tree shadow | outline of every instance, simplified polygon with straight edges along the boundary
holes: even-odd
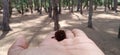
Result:
[[[33,20],[38,18],[39,17],[41,16],[36,14],[32,14],[30,15],[24,15],[16,17],[14,17],[10,19],[10,23],[20,23],[24,21]]]
[[[4,38],[9,32],[10,31],[6,31],[2,32],[2,34],[0,36],[0,40]]]
[[[20,34],[18,33],[24,32],[28,32],[23,34],[25,35],[23,35],[27,40],[28,38],[28,42],[30,45],[37,46],[39,45],[39,42],[41,42],[43,38],[38,35],[49,33],[48,32],[52,31],[52,29],[46,30],[42,30],[46,27],[50,26],[53,27],[50,25],[52,21],[53,20],[48,17],[45,17],[44,20],[41,21],[41,23],[37,23],[37,24],[30,27],[26,27],[19,31],[18,31],[11,33],[7,36],[5,37],[8,38],[12,38],[8,36],[11,36],[17,33]],[[11,39],[13,40],[9,39],[5,40],[4,43],[1,43],[0,46],[7,45],[6,43],[10,43],[12,41],[16,39],[14,38]],[[5,34],[9,34],[7,33],[4,33],[4,35],[2,34],[4,36]],[[28,34],[31,33],[33,34]],[[2,36],[1,38],[3,39]],[[18,35],[18,36],[19,36],[20,35]],[[1,41],[2,41],[2,40],[1,39]]]
[[[94,29],[87,28],[87,23],[86,22],[82,22],[82,24],[76,24],[68,22],[65,22],[71,26],[67,27],[63,27],[63,29],[69,29],[78,28],[84,31],[87,35],[87,36],[93,40],[105,53],[107,55],[111,55],[109,54],[115,55],[119,55],[120,54],[119,50],[120,52],[120,46],[119,48],[120,44],[119,43],[120,41],[117,37],[117,35],[119,27],[120,20],[118,19],[101,19],[97,18],[99,19],[94,19],[93,23],[94,27]],[[80,19],[79,22],[81,22]],[[76,22],[78,22],[77,20]]]

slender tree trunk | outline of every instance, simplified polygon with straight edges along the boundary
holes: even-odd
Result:
[[[95,0],[95,4],[94,2],[95,6],[94,4],[94,10],[96,10],[98,6],[97,1],[98,0]]]
[[[68,8],[70,11],[70,0],[68,0]]]
[[[111,9],[112,11],[112,4],[113,0],[110,0],[111,6],[110,5]]]
[[[39,1],[41,2],[40,7],[40,14],[42,14],[42,10],[43,4],[43,0]]]
[[[72,0],[72,4],[71,11],[73,13],[74,1],[75,0]]]
[[[59,0],[59,12],[57,13],[61,14],[61,0]]]
[[[21,13],[23,16],[24,12],[24,7],[22,6],[24,6],[22,2],[21,1],[21,7],[22,13]],[[24,0],[22,0],[22,1],[23,1]]]
[[[46,0],[44,0],[44,9],[47,14],[48,12],[46,5]]]
[[[54,24],[54,28],[55,32],[57,29],[58,31],[60,27],[59,23],[59,19],[58,8],[58,4],[57,0],[52,0],[54,1],[53,4],[53,14]]]
[[[80,0],[78,0],[77,9],[78,12],[80,9]]]
[[[89,3],[88,5],[89,1],[90,0],[86,1],[86,3],[83,8],[87,7],[86,8],[88,11]]]
[[[93,28],[92,21],[93,9],[93,0],[88,0],[90,1],[89,4],[89,13],[88,22],[88,26],[89,28]]]
[[[49,17],[52,17],[52,2],[53,1],[49,0],[49,8],[48,6]]]
[[[83,0],[80,0],[80,14],[83,14],[83,11],[82,8],[83,10],[82,5]]]
[[[2,29],[3,33],[5,31],[10,31],[11,30],[9,24],[9,17],[10,19],[9,14],[10,16],[9,9],[9,0],[2,0],[3,6],[3,20],[2,27],[3,25]]]
[[[39,14],[41,14],[40,5],[39,4],[39,0],[35,0],[35,8]]]
[[[30,5],[29,3],[30,7],[31,13],[33,13],[33,1],[31,0],[29,1]]]
[[[114,10],[117,14],[117,8],[118,0],[114,0]]]
[[[118,38],[120,38],[120,25],[119,27]]]
[[[104,11],[107,12],[108,8],[108,0],[104,0],[104,5],[105,7]]]
[[[80,11],[80,14],[83,14],[82,8],[83,10],[82,5],[82,0],[78,0],[77,11],[81,10]]]
[[[9,17],[11,17],[12,13],[12,6],[11,5],[12,1],[10,0],[9,1],[9,13],[10,13]]]

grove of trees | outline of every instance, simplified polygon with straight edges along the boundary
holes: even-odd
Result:
[[[109,10],[115,11],[115,13],[119,12],[117,10],[118,5],[120,5],[119,1],[118,3],[119,0],[0,0],[0,10],[3,10],[3,18],[2,25],[2,29],[3,33],[5,31],[10,31],[11,29],[9,25],[10,21],[9,23],[10,20],[9,20],[11,17],[13,8],[15,8],[19,14],[20,13],[22,15],[24,15],[25,12],[29,12],[33,13],[34,11],[34,10],[38,12],[40,14],[42,14],[42,10],[43,8],[45,12],[49,14],[47,15],[54,20],[54,30],[59,30],[60,26],[59,21],[59,15],[61,14],[62,10],[62,9],[66,9],[70,10],[71,14],[72,13],[76,10],[78,12],[80,12],[80,14],[83,14],[83,9],[89,10],[88,11],[88,15],[89,13],[88,20],[88,26],[89,28],[93,28],[92,19],[93,14],[93,10],[96,10],[98,6],[104,6],[104,11],[107,12]],[[119,35],[120,33],[120,28],[119,30]]]

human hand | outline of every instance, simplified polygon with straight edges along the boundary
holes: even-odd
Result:
[[[47,37],[38,47],[34,48],[28,48],[28,46],[24,38],[19,38],[12,46],[9,50],[8,53],[8,55],[104,55],[104,53],[97,47],[95,43],[86,36],[85,33],[80,30],[76,29],[75,29],[71,31],[70,30],[64,31],[66,32],[66,36],[67,38],[62,41],[58,42],[58,41],[52,38],[53,37],[55,32],[50,33]]]
[[[64,40],[60,42],[67,50],[71,55],[104,55],[104,54],[92,40],[88,38],[86,34],[82,31],[78,29],[73,29],[71,32],[70,30],[66,31],[66,33],[67,39],[64,39]]]

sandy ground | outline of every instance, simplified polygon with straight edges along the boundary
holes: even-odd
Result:
[[[101,48],[106,55],[120,55],[120,39],[117,38],[118,26],[119,28],[120,20],[120,13],[114,14],[116,13],[112,12],[104,13],[104,11],[98,10],[99,11],[94,11],[93,23],[94,29],[91,29],[87,28],[87,20],[88,20],[87,16],[88,16],[87,12],[83,12],[85,13],[82,15],[80,15],[80,14],[76,12],[74,13],[70,13],[70,12],[66,10],[66,11],[64,10],[60,16],[60,21],[61,29],[70,29],[77,28],[83,30],[88,36],[90,38]],[[45,37],[49,32],[53,31],[53,20],[52,22],[50,17],[49,19],[47,14],[44,14],[40,15],[35,12],[33,14],[27,13],[26,14],[22,16],[15,13],[13,15],[11,19],[11,23],[10,25],[13,30],[8,33],[6,37],[1,40],[0,41],[0,55],[7,55],[7,52],[10,46],[14,43],[15,39],[19,37],[20,35],[26,37],[27,40],[31,40],[29,39],[34,38],[30,44],[30,47],[34,47],[38,45]],[[0,18],[2,18],[1,16]]]

